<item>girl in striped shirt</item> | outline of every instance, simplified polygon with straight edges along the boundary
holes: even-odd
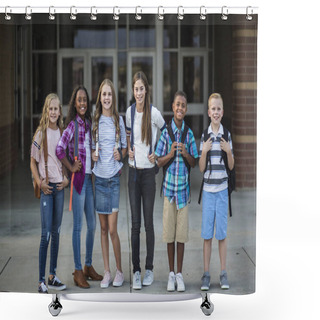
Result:
[[[109,79],[105,79],[101,84],[99,90],[96,103],[96,109],[94,117],[93,138],[96,144],[93,147],[92,158],[94,162],[93,172],[95,175],[95,200],[96,210],[99,215],[101,230],[101,240],[102,254],[105,268],[104,277],[100,284],[101,288],[106,288],[111,284],[112,280],[109,262],[109,233],[111,240],[115,256],[116,266],[117,270],[113,282],[113,286],[122,286],[124,279],[121,264],[121,250],[120,241],[117,229],[117,223],[119,208],[120,184],[120,175],[123,164],[122,160],[126,156],[127,150],[127,145],[125,128],[123,119],[118,113],[116,105],[116,97],[113,83]]]

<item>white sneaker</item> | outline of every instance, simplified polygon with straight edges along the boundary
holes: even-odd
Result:
[[[139,271],[136,271],[133,276],[133,281],[132,288],[136,290],[140,290],[142,288],[141,281],[141,275]]]
[[[148,286],[152,284],[154,279],[153,271],[149,270],[146,270],[146,272],[143,280],[143,284],[144,286]]]
[[[175,286],[176,278],[174,272],[171,271],[169,274],[168,280],[167,289],[168,292],[172,292],[175,291]]]
[[[185,290],[185,285],[183,279],[183,277],[181,273],[177,273],[179,274],[176,274],[177,290],[179,292],[184,292]]]
[[[108,288],[112,281],[110,272],[109,271],[105,271],[103,280],[100,283],[100,287],[103,288]]]

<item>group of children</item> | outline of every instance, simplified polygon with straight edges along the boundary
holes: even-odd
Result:
[[[190,169],[196,166],[196,159],[200,156],[199,165],[200,171],[204,173],[203,202],[201,235],[204,240],[203,249],[204,272],[202,277],[201,290],[209,290],[210,284],[209,269],[213,235],[219,242],[219,251],[221,267],[220,284],[222,289],[229,289],[226,270],[228,203],[228,178],[226,168],[233,169],[234,161],[230,132],[227,142],[223,137],[223,128],[221,121],[223,114],[223,101],[219,94],[210,95],[208,102],[208,115],[211,120],[210,126],[206,128],[209,138],[205,141],[202,133],[199,155],[193,133],[184,120],[187,110],[187,95],[180,90],[175,94],[172,105],[173,119],[167,125],[159,110],[152,105],[150,99],[150,88],[145,74],[140,70],[133,76],[132,87],[135,103],[127,109],[125,122],[118,113],[114,85],[108,78],[102,82],[99,89],[94,117],[92,125],[89,97],[85,87],[79,86],[73,92],[70,100],[65,130],[63,130],[62,109],[58,96],[50,93],[45,100],[41,120],[33,139],[30,166],[35,181],[41,189],[40,206],[42,231],[39,253],[39,281],[38,292],[47,293],[49,289],[63,290],[67,287],[57,278],[56,271],[64,198],[64,188],[71,184],[74,188],[72,195],[73,223],[72,241],[75,269],[73,275],[74,283],[81,288],[89,288],[88,279],[99,281],[101,288],[107,288],[111,283],[115,286],[122,286],[124,279],[121,263],[121,246],[117,228],[120,192],[120,178],[123,161],[128,152],[129,175],[128,185],[131,214],[131,240],[133,273],[132,288],[136,290],[152,284],[154,279],[153,268],[155,238],[154,231],[153,214],[156,186],[155,178],[158,167],[164,167],[162,191],[164,199],[163,212],[163,240],[167,245],[169,268],[167,291],[186,291],[182,271],[185,244],[188,240],[188,205],[190,198]],[[96,212],[98,213],[101,229],[101,245],[104,268],[104,275],[98,275],[92,264],[92,256],[96,223]],[[145,272],[142,280],[140,261],[140,234],[142,212],[146,236],[146,249]],[[83,269],[81,262],[81,246],[80,242],[84,211],[87,224],[85,263]],[[112,281],[109,260],[109,235],[111,240],[115,257],[116,272]],[[45,280],[46,256],[51,237],[50,266],[48,284]],[[48,146],[48,160],[45,159],[43,147],[45,138]],[[227,163],[220,159],[223,151],[227,154]],[[161,129],[161,136],[157,142],[157,130]],[[175,251],[177,256],[177,266],[175,274]],[[70,181],[70,173],[74,177]]]

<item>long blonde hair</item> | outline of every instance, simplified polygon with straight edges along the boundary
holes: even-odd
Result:
[[[151,116],[150,99],[151,101],[150,94],[150,89],[148,81],[146,75],[141,71],[137,71],[139,72],[136,72],[133,78],[132,85],[132,89],[134,92],[134,85],[136,81],[141,80],[143,83],[145,87],[146,91],[144,103],[143,112],[141,131],[141,141],[146,143],[147,147],[150,143],[151,137]]]
[[[114,86],[111,80],[107,79],[104,79],[101,84],[99,88],[99,89],[96,102],[96,109],[94,115],[93,137],[94,141],[97,142],[97,134],[99,122],[102,112],[101,97],[102,89],[104,85],[108,85],[111,89],[112,95],[112,99],[111,112],[116,130],[116,136],[119,137],[120,135],[119,114],[117,109],[116,96]]]
[[[33,137],[33,141],[34,141],[38,132],[42,133],[41,134],[41,139],[40,146],[41,150],[43,146],[44,134],[46,130],[49,126],[49,107],[52,100],[57,99],[59,103],[59,105],[60,115],[57,121],[57,125],[61,132],[62,129],[63,131],[63,123],[62,106],[59,98],[57,94],[53,93],[49,93],[46,97],[42,111],[42,114],[39,125]]]

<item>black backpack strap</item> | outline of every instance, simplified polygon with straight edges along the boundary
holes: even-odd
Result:
[[[208,167],[208,163],[210,159],[210,151],[208,151],[206,157],[206,162],[205,169],[203,173],[203,177],[200,189],[198,201],[198,204],[200,204],[202,196],[202,194],[204,183],[204,178],[205,172],[206,172]],[[203,139],[203,143],[207,141],[208,140],[210,136],[208,132],[208,128],[206,128],[203,132],[204,137]],[[210,175],[211,173],[211,167],[210,169]]]

